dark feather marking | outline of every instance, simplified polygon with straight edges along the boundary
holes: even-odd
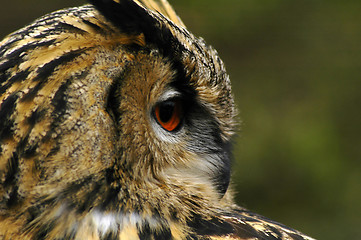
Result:
[[[36,35],[34,34],[33,38],[39,41],[39,39],[45,39],[50,36],[55,37],[56,37],[62,33],[62,29],[60,28],[54,28],[55,25],[56,27],[59,23],[55,21],[54,20],[54,25],[50,25],[47,29],[40,31],[42,32],[37,31],[37,29],[34,29],[34,31],[36,34]],[[28,35],[30,33],[29,31]]]
[[[29,67],[27,70],[21,71],[17,73],[12,77],[6,81],[4,85],[0,86],[0,95],[2,94],[16,82],[20,82],[25,80],[28,76],[30,74]],[[4,78],[7,78],[8,76],[7,77],[4,73]],[[5,79],[4,80],[5,82]]]
[[[51,113],[52,123],[51,121],[50,129],[46,134],[42,141],[42,142],[46,142],[50,140],[52,138],[52,134],[55,132],[58,127],[62,122],[65,116],[66,110],[68,106],[67,92],[73,82],[74,79],[79,78],[84,78],[88,73],[88,71],[89,70],[85,69],[79,74],[71,76],[67,79],[65,79],[61,85],[57,90],[52,100],[51,99],[51,104],[54,108],[54,109]],[[50,154],[54,154],[60,150],[58,149],[52,149],[52,153],[48,153]]]
[[[140,226],[141,225],[137,224],[137,230],[139,238],[139,239],[143,240],[141,239],[151,239],[152,233],[151,229],[148,223],[145,223]]]
[[[77,27],[73,25],[63,22],[59,22],[54,28],[57,30],[61,30],[61,32],[77,33],[82,34],[88,34],[88,32],[84,31],[84,30]]]
[[[27,213],[28,213],[27,219],[26,219],[28,224],[29,224],[35,220],[38,216],[40,213],[40,208],[35,205],[36,206],[32,206],[27,209]]]
[[[3,187],[7,187],[14,184],[17,180],[19,169],[19,160],[18,156],[16,152],[14,152],[12,156],[8,161],[7,166],[7,170],[5,180],[3,183]]]
[[[74,195],[76,193],[83,188],[88,186],[93,182],[91,181],[95,181],[94,177],[93,175],[89,175],[80,180],[76,181],[73,182],[67,185],[66,189],[64,189],[62,196],[66,198],[66,197]]]
[[[15,109],[17,99],[19,98],[17,94],[13,93],[4,100],[0,105],[0,141],[1,141],[10,137],[13,135],[13,128],[15,123],[14,122],[10,117],[13,113]]]
[[[51,205],[52,206],[56,203],[58,199],[56,198],[49,198],[49,196],[44,196],[36,198],[35,197],[34,202],[35,204],[26,209],[28,214],[27,217],[27,229],[24,230],[30,229],[32,228],[35,223],[36,225],[36,219],[42,214],[45,209],[51,209]]]
[[[44,117],[46,113],[46,111],[47,110],[43,109],[42,110],[36,109],[27,120],[27,122],[30,126],[31,128],[37,123],[41,121]]]
[[[63,116],[66,110],[67,106],[67,99],[66,92],[72,83],[72,79],[69,79],[62,83],[62,84],[57,90],[52,100],[51,99],[51,103],[54,107],[54,111],[51,114],[54,119],[58,118]],[[51,130],[52,129],[56,126],[54,121],[52,124]]]
[[[116,201],[118,201],[118,195],[121,190],[121,187],[117,186],[118,187],[110,187],[108,188],[106,193],[104,193],[104,196],[103,201],[100,206],[100,207],[102,210],[113,209],[114,207],[112,203],[117,202],[117,204],[120,204]],[[125,194],[124,199],[130,198],[129,197],[129,192],[128,194],[125,190],[123,194]],[[123,205],[119,206],[122,207]]]
[[[36,150],[39,146],[37,142],[36,144],[29,146],[25,149],[22,156],[26,159],[33,157],[36,155]]]
[[[13,136],[14,132],[14,128],[15,124],[13,120],[7,119],[1,119],[1,115],[0,117],[0,142],[4,140],[9,139]]]
[[[109,90],[106,103],[106,110],[113,120],[113,122],[117,123],[119,121],[120,117],[121,113],[120,115],[118,108],[120,103],[119,102],[121,98],[119,97],[117,93],[117,89],[120,89],[121,80],[122,76],[118,76],[120,77],[115,78]]]
[[[32,89],[26,94],[23,96],[21,100],[22,102],[27,101],[31,101],[42,88],[48,80],[48,77],[52,75],[57,67],[62,66],[70,62],[83,53],[84,49],[79,49],[81,50],[70,51],[72,52],[67,53],[56,59],[55,59],[48,63],[43,66],[37,70],[38,75],[32,80],[40,82]]]
[[[107,188],[101,203],[99,206],[101,210],[122,211],[124,210],[122,209],[118,209],[124,207],[119,201],[119,192],[123,195],[122,199],[129,199],[130,197],[129,193],[126,189],[122,189],[122,186],[118,183],[123,181],[118,177],[125,177],[123,176],[118,176],[118,173],[115,166],[111,166],[113,167],[107,168],[104,172],[104,173],[106,184],[106,185],[110,187]]]
[[[14,187],[13,185],[11,192],[9,193],[9,197],[7,201],[7,207],[10,208],[17,206],[22,200],[22,199],[19,194],[18,191],[18,187],[16,184]]]
[[[154,230],[150,228],[149,223],[146,222],[141,225],[137,224],[137,229],[138,235],[140,240],[154,239],[161,240],[168,240],[173,239],[172,236],[171,232],[169,228],[169,227],[164,228],[160,229]]]
[[[14,152],[11,158],[8,160],[7,165],[7,171],[5,176],[5,180],[2,184],[8,193],[8,195],[5,199],[6,207],[10,208],[14,207],[21,203],[22,199],[18,192],[18,186],[17,184],[19,176],[19,158],[16,152]]]
[[[51,40],[40,42],[33,42],[25,45],[16,50],[15,50],[9,54],[2,56],[7,59],[7,61],[0,65],[0,72],[3,72],[15,66],[20,64],[22,62],[23,58],[20,57],[21,54],[35,49],[36,48],[40,47],[44,47],[52,45],[56,40],[55,39],[51,39]]]
[[[235,232],[235,230],[230,223],[224,221],[220,219],[214,218],[213,218],[209,220],[204,219],[200,216],[199,215],[195,215],[192,220],[191,222],[188,222],[188,226],[192,228],[194,232],[200,235],[207,235],[220,236],[230,234]]]
[[[106,195],[100,191],[103,185],[104,187],[103,179],[99,179],[94,175],[90,175],[85,177],[80,180],[75,181],[67,185],[67,187],[58,195],[58,200],[71,198],[76,195],[80,192],[85,192],[84,198],[76,201],[69,202],[69,208],[74,209],[80,214],[85,213],[83,212],[88,212],[93,205],[96,198],[100,195]],[[90,191],[87,189],[91,189]]]
[[[253,238],[265,240],[268,239],[272,239],[262,233],[258,231],[251,226],[245,222],[240,222],[242,223],[237,223],[234,225],[235,231],[234,230],[234,235],[242,238],[243,239],[251,239]]]
[[[48,233],[52,231],[52,230],[56,225],[56,221],[54,220],[48,220],[45,225],[43,225],[39,228],[37,228],[37,231],[35,235],[34,234],[34,239],[40,240],[44,240],[48,239]]]
[[[164,240],[168,240],[173,239],[172,236],[171,232],[169,228],[163,228],[160,230],[155,232],[154,237],[154,239]]]
[[[6,84],[6,80],[9,78],[9,74],[7,74],[4,72],[0,72],[0,92],[2,87],[2,86]],[[4,92],[3,90],[1,94]]]
[[[30,133],[28,132],[25,136],[21,138],[21,139],[18,143],[17,147],[16,148],[16,152],[19,153],[19,156],[22,157],[22,153],[23,154],[28,143],[29,135]]]
[[[190,106],[193,106],[196,101],[197,92],[196,91],[190,84],[190,79],[189,75],[187,75],[185,71],[185,67],[179,58],[169,58],[174,60],[170,61],[172,62],[172,66],[173,70],[176,74],[174,81],[171,82],[171,85],[181,93],[182,93],[182,101],[183,101],[186,108]],[[187,109],[183,109],[186,110],[187,112]]]
[[[18,57],[16,58],[7,58],[5,62],[4,62],[0,65],[1,81],[2,82],[7,81],[5,80],[9,77],[6,73],[7,70],[10,69],[19,64],[19,59]],[[21,58],[20,60],[22,60]]]
[[[268,228],[271,232],[276,234],[278,236],[282,236],[282,233],[276,228],[272,226],[268,226]]]
[[[110,29],[109,31],[109,29],[105,29],[103,28],[107,26],[103,26],[101,27],[85,19],[82,19],[82,22],[92,28],[97,32],[103,35],[105,35],[109,34]]]
[[[81,55],[84,51],[84,49],[80,49],[78,50],[74,50],[70,52],[66,53],[58,58],[51,61],[43,66],[37,70],[38,75],[32,80],[35,81],[43,81],[45,80],[54,73],[54,70],[58,67],[62,65],[64,65],[73,60],[77,57]]]
[[[49,159],[50,157],[55,155],[60,151],[60,147],[59,144],[55,144],[55,146],[53,147],[45,158],[45,159]]]
[[[34,156],[38,147],[38,143],[34,143],[33,145],[29,145],[29,143],[28,141],[31,130],[31,129],[37,121],[39,121],[44,115],[45,111],[40,111],[36,110],[36,111],[32,113],[32,114],[27,120],[28,124],[30,125],[30,129],[28,133],[24,136],[21,139],[18,143],[17,148],[16,146],[16,151],[19,155],[20,157],[29,158]]]
[[[92,206],[92,205],[97,198],[98,196],[102,196],[104,191],[102,191],[102,187],[105,185],[104,182],[100,181],[92,183],[91,182],[91,187],[87,187],[92,190],[87,190],[87,192],[84,198],[80,204],[77,209],[78,213],[81,213],[89,211],[89,210]]]
[[[27,93],[24,95],[23,96],[20,100],[20,102],[23,102],[32,101],[36,95],[41,89],[42,87],[45,83],[46,82],[41,82],[39,83]]]

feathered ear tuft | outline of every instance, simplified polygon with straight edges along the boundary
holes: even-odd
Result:
[[[104,16],[114,24],[123,32],[129,34],[137,34],[144,33],[145,30],[150,29],[156,27],[157,21],[148,13],[146,9],[140,6],[139,4],[132,0],[89,0],[89,2],[95,6]]]
[[[97,0],[89,0],[89,2],[95,6],[98,10],[104,14],[106,18],[107,18],[119,27],[121,27],[121,30],[128,33],[137,33],[142,32],[146,29],[141,29],[142,27],[149,28],[149,24],[155,23],[154,19],[153,14],[160,14],[167,18],[175,24],[180,27],[186,27],[166,0]]]
[[[182,45],[170,29],[170,27],[174,28],[175,24],[169,20],[167,16],[176,17],[174,10],[169,5],[165,0],[160,0],[163,2],[156,2],[153,0],[89,0],[89,2],[95,6],[103,15],[124,33],[134,35],[144,34],[146,44],[158,48],[165,56],[169,56],[177,52],[181,52]],[[178,22],[182,24],[179,19]]]

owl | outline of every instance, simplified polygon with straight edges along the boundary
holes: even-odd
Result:
[[[88,5],[56,11],[9,35],[0,44],[0,239],[75,239],[80,240],[177,239],[312,239],[299,232],[240,207],[233,202],[232,191],[228,189],[230,178],[231,141],[237,122],[230,81],[223,63],[214,49],[190,33],[166,0],[90,0]]]

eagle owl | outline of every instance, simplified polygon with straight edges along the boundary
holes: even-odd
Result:
[[[88,5],[62,10],[49,14],[8,36],[0,44],[0,239],[250,239],[311,239],[301,233],[235,205],[228,187],[230,179],[230,144],[236,123],[235,118],[236,112],[229,78],[222,62],[215,50],[189,32],[166,0],[90,0]]]

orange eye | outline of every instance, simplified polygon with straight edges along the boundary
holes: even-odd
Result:
[[[177,100],[168,100],[170,101],[165,101],[157,104],[154,111],[157,122],[166,130],[171,132],[172,131],[176,130],[181,123],[183,113],[182,110],[182,104]]]

